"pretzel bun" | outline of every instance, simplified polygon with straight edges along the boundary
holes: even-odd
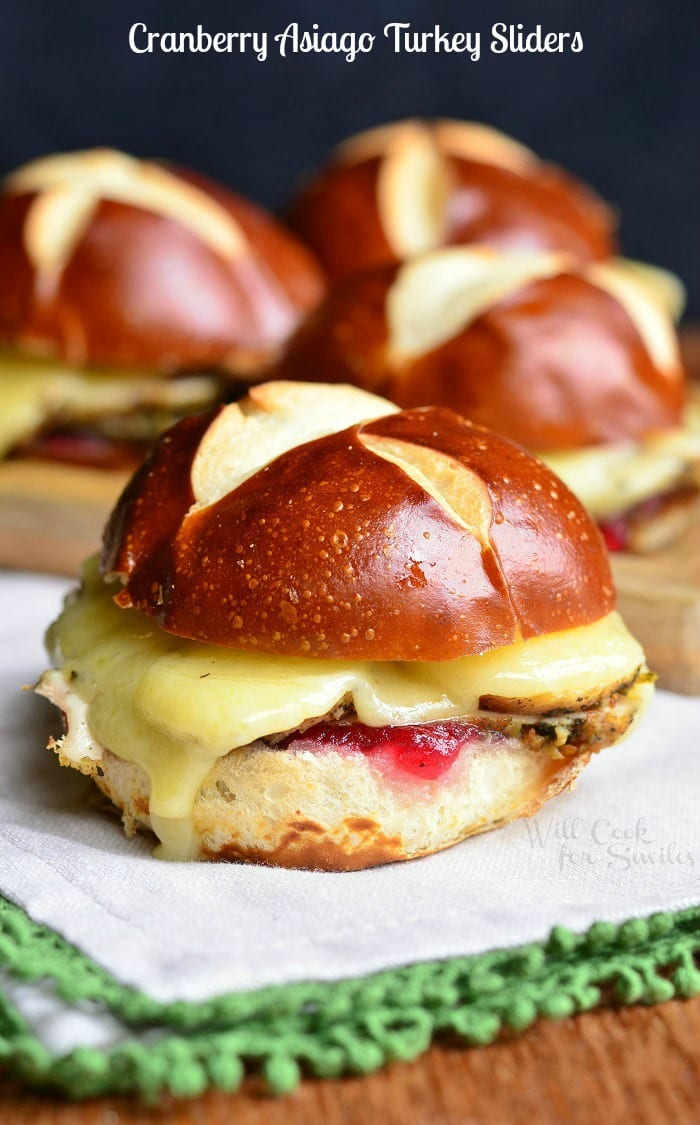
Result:
[[[318,302],[324,289],[321,273],[310,253],[270,215],[231,191],[190,171],[139,159],[106,148],[42,158],[18,169],[4,180],[0,202],[0,253],[4,265],[0,282],[0,342],[32,355],[49,355],[72,364],[146,368],[172,373],[200,368],[218,369],[246,375],[270,359],[304,314]]]
[[[281,379],[352,382],[410,409],[427,401],[453,409],[525,446],[542,453],[610,442],[635,440],[679,425],[684,401],[684,379],[675,330],[667,308],[637,266],[621,261],[576,266],[567,255],[497,251],[480,246],[439,250],[400,266],[382,267],[341,283],[297,331],[273,372]]]
[[[444,245],[479,242],[499,247],[562,250],[583,261],[605,258],[615,251],[615,214],[588,188],[555,166],[541,162],[532,151],[496,130],[472,122],[407,120],[372,130],[346,141],[292,203],[289,216],[291,225],[316,254],[333,281],[375,266],[399,261]]]
[[[599,533],[577,501],[547,468],[516,446],[442,408],[398,411],[388,402],[353,387],[271,383],[255,387],[243,401],[180,423],[162,437],[122,497],[106,530],[103,561],[85,564],[83,583],[47,636],[56,667],[44,674],[37,689],[64,711],[66,734],[52,744],[62,763],[85,772],[121,811],[126,830],[152,829],[166,857],[255,861],[289,867],[349,870],[422,855],[534,811],[571,782],[591,756],[625,735],[652,689],[641,649],[617,614],[607,558]]]
[[[614,608],[614,591],[601,537],[580,503],[543,464],[509,442],[443,408],[423,408],[397,413],[376,398],[367,408],[387,415],[306,441],[294,437],[302,420],[343,410],[338,390],[352,402],[352,389],[272,383],[253,389],[248,400],[180,423],[161,439],[123,494],[106,529],[102,568],[125,581],[118,603],[149,613],[165,631],[212,644],[270,653],[358,660],[447,660],[598,620]]]

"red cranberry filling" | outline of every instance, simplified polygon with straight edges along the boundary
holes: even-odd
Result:
[[[636,524],[652,517],[662,510],[665,504],[673,492],[664,492],[641,501],[630,509],[615,517],[600,522],[599,526],[608,550],[612,552],[622,551],[629,548],[631,536]]]
[[[599,525],[607,548],[609,552],[616,552],[624,550],[627,546],[629,538],[629,523],[623,516],[603,522]]]
[[[72,430],[67,428],[48,433],[40,434],[28,439],[15,449],[14,455],[25,459],[46,461],[111,470],[133,469],[142,461],[146,447],[144,443],[114,439],[89,430]]]
[[[280,745],[285,749],[345,750],[349,752],[358,752],[378,758],[401,771],[426,780],[436,780],[447,771],[465,746],[483,741],[488,737],[501,740],[502,736],[484,731],[472,724],[457,720],[417,725],[373,727],[360,723],[342,723],[320,722],[300,733],[291,734]]]

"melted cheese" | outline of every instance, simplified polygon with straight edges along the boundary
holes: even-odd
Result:
[[[124,413],[143,405],[193,409],[207,404],[213,399],[217,384],[213,378],[197,375],[175,380],[167,380],[155,374],[104,370],[83,370],[45,360],[37,360],[15,355],[0,355],[0,456],[4,456],[23,439],[35,433],[46,423],[89,418],[108,413]]]
[[[151,819],[168,855],[181,857],[192,849],[191,815],[197,792],[217,759],[264,736],[296,728],[309,719],[323,716],[351,695],[360,721],[370,725],[398,725],[475,714],[482,694],[516,699],[550,693],[573,711],[582,693],[598,692],[633,676],[645,657],[616,613],[588,626],[444,663],[335,661],[240,652],[180,639],[162,631],[142,612],[117,608],[112,599],[114,588],[100,581],[94,560],[86,565],[83,590],[68,603],[46,639],[60,670],[47,673],[38,689],[61,706],[68,690],[86,704],[82,714],[94,744],[88,752],[81,720],[81,736],[72,747],[70,731],[60,750],[75,762],[100,756],[103,747],[140,766],[149,778]]]
[[[694,472],[700,472],[700,431],[689,416],[685,428],[652,436],[640,443],[612,443],[569,452],[540,454],[541,459],[569,486],[596,519],[606,519],[619,514],[648,498],[668,491]]]

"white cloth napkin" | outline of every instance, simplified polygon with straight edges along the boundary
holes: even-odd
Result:
[[[41,638],[45,626],[57,613],[66,582],[34,575],[0,574],[0,892],[23,906],[33,918],[54,928],[121,979],[161,999],[202,999],[222,992],[306,979],[336,979],[421,960],[463,955],[543,938],[556,922],[580,931],[599,918],[613,921],[700,902],[700,701],[659,692],[643,726],[618,748],[605,751],[584,771],[576,789],[546,806],[534,820],[520,822],[421,860],[350,874],[298,872],[243,865],[171,864],[152,859],[146,838],[125,839],[118,822],[90,805],[91,782],[61,767],[45,746],[47,735],[58,730],[57,714],[43,700],[18,688],[35,681],[45,665]]]

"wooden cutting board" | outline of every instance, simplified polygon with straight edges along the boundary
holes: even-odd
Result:
[[[129,473],[89,470],[78,467],[19,461],[0,463],[0,565],[67,575],[77,575],[81,561],[99,548],[104,524],[128,478]]]
[[[0,565],[71,575],[76,574],[83,559],[99,548],[103,524],[126,482],[127,474],[17,461],[0,464]],[[658,674],[660,687],[689,694],[700,694],[700,503],[687,533],[670,548],[651,556],[615,555],[612,568],[618,589],[620,608],[630,628],[643,644],[651,667]],[[683,340],[686,364],[691,375],[700,376],[700,331],[689,331]]]
[[[670,547],[654,555],[642,556],[620,553],[612,556],[612,568],[618,592],[619,609],[634,634],[644,647],[650,667],[658,674],[660,687],[686,694],[700,694],[700,506],[696,506],[694,513],[695,519],[685,535]]]

